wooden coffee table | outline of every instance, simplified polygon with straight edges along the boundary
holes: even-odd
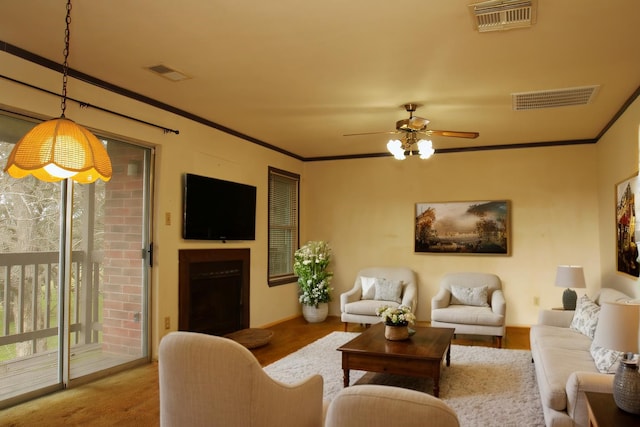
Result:
[[[415,334],[405,341],[389,341],[384,336],[384,324],[380,323],[370,327],[355,338],[337,349],[342,352],[342,366],[344,373],[344,387],[349,387],[349,373],[351,369],[400,375],[432,378],[434,382],[433,395],[439,397],[440,368],[443,360],[446,356],[446,366],[450,366],[450,348],[455,329],[451,328],[419,327],[414,327]]]

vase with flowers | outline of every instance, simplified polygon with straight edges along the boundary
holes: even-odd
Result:
[[[312,323],[325,321],[328,313],[328,304],[331,300],[331,293],[332,289],[329,285],[333,274],[328,269],[331,258],[331,250],[327,242],[321,241],[309,241],[295,252],[294,257],[294,273],[298,276],[299,296],[299,301],[303,306],[303,315],[307,321]]]
[[[377,308],[376,313],[382,320],[385,325],[385,338],[389,340],[396,341],[408,339],[409,335],[409,330],[408,325],[415,323],[416,318],[409,307],[401,305],[397,307],[383,306]]]

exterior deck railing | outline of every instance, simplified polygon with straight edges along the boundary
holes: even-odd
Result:
[[[58,335],[59,304],[63,301],[59,291],[59,252],[30,252],[20,253],[0,254],[0,346],[19,343],[30,342],[31,354],[38,353],[38,342]],[[95,253],[90,258],[85,251],[73,251],[72,255],[70,289],[70,315],[71,344],[89,344],[98,342],[101,325],[99,312],[101,303],[100,288],[102,272],[102,252]]]

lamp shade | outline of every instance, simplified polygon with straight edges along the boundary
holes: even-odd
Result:
[[[21,178],[30,174],[43,181],[54,182],[69,178],[80,183],[91,183],[99,179],[109,181],[112,175],[112,168],[110,159],[104,146],[90,131],[63,116],[56,119],[48,120],[36,126],[20,139],[11,152],[4,171],[15,178]]]
[[[595,334],[593,343],[598,346],[613,350],[629,353],[638,353],[638,347],[639,343],[638,339],[640,316],[640,306],[636,304],[613,302],[603,302],[598,317],[598,323]]]
[[[583,270],[582,266],[565,265],[561,265],[557,267],[557,272],[556,277],[555,286],[566,288],[584,288],[586,287]]]

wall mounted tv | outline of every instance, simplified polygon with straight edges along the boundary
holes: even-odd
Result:
[[[184,177],[183,232],[183,239],[208,240],[255,240],[256,194],[256,187],[248,185],[186,173]]]

